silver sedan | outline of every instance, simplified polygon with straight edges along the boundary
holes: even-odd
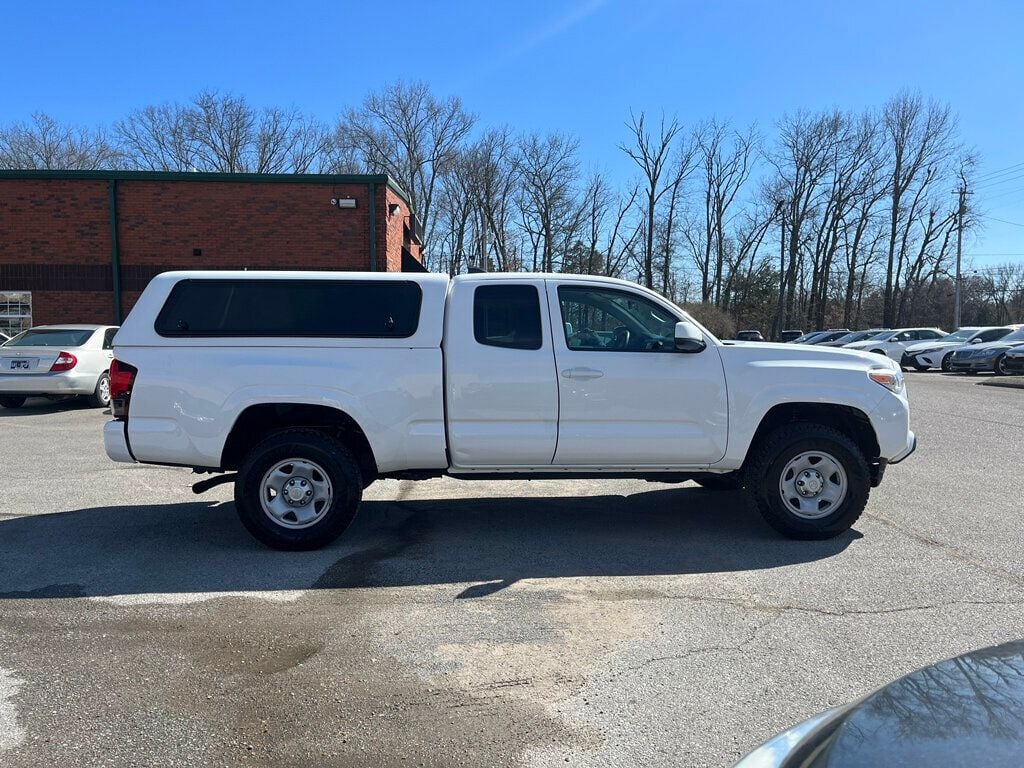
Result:
[[[7,408],[19,408],[29,396],[59,397],[80,395],[88,397],[94,407],[107,407],[110,402],[109,367],[112,356],[112,342],[118,327],[102,325],[55,325],[37,327],[24,331],[0,346],[0,406]]]

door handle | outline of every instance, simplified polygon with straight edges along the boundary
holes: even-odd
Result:
[[[594,379],[602,377],[604,375],[603,371],[598,370],[587,367],[579,367],[561,370],[561,375],[566,378],[577,379]]]

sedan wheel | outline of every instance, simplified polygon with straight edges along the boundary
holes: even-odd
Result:
[[[994,375],[1010,375],[1011,372],[1005,368],[1005,353],[996,359],[994,366]]]

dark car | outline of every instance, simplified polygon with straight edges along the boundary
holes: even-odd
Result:
[[[805,342],[815,345],[819,345],[834,341],[850,333],[848,329],[833,329],[826,332],[820,337],[809,342]]]
[[[797,329],[792,329],[788,330],[783,330],[779,335],[779,341],[783,343],[791,342],[799,338],[804,335],[804,331]]]
[[[1024,345],[1008,349],[1003,359],[1003,368],[1005,373],[1016,375],[1024,375]]]
[[[1006,768],[1024,766],[1024,641],[1014,641],[1000,646],[983,649],[915,671],[848,706],[832,709],[783,732],[741,760],[735,768],[848,768],[872,766],[922,766]]]
[[[736,333],[736,340],[743,341],[762,342],[766,340],[759,330],[743,330]]]
[[[949,366],[950,371],[971,374],[990,371],[998,375],[1009,373],[1005,368],[1005,358],[1008,351],[1024,343],[1024,326],[996,341],[985,343],[967,345],[954,351]]]

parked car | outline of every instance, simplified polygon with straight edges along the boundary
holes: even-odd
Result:
[[[849,332],[833,340],[825,342],[820,342],[820,346],[834,346],[839,347],[874,336],[886,329],[877,328],[861,331],[855,331]]]
[[[793,340],[792,343],[801,344],[814,344],[822,340],[828,335],[839,332],[846,332],[846,329],[831,329],[827,330],[821,330],[807,333]]]
[[[118,327],[99,325],[37,326],[18,334],[0,348],[0,406],[7,408],[20,408],[29,396],[57,397],[75,395],[86,396],[94,407],[107,407],[110,401],[109,365],[112,358],[112,342]]]
[[[919,371],[925,371],[935,367],[948,372],[953,352],[966,345],[985,343],[998,340],[1013,332],[1018,326],[1006,326],[1002,327],[964,327],[937,341],[929,341],[911,345],[905,349],[900,365],[905,368],[914,368]]]
[[[900,361],[906,347],[919,342],[935,340],[944,338],[950,334],[939,328],[900,328],[881,332],[864,340],[845,345],[843,349],[855,349],[885,355],[896,361]]]
[[[805,334],[803,331],[798,329],[790,329],[788,330],[783,330],[779,335],[779,342],[784,343],[792,342]]]
[[[693,480],[711,490],[746,488],[769,524],[793,539],[821,539],[841,534],[858,518],[888,465],[904,460],[916,447],[902,373],[894,362],[863,353],[785,345],[723,344],[681,309],[656,293],[626,281],[582,275],[465,274],[254,272],[168,272],[151,280],[118,334],[111,368],[112,420],[103,428],[106,453],[115,461],[176,465],[222,474],[196,484],[195,491],[234,481],[236,509],[247,529],[272,548],[307,549],[322,546],[343,533],[355,515],[363,490],[377,478],[482,477],[631,477],[655,480]]]
[[[949,371],[973,374],[981,372],[992,372],[998,376],[1010,372],[1004,368],[1006,351],[1024,343],[1024,326],[998,340],[985,343],[966,345],[955,351],[950,360]]]
[[[1004,357],[1002,367],[1004,373],[1014,375],[1020,375],[1024,374],[1024,345],[1008,349]]]
[[[824,335],[808,343],[815,345],[822,345],[834,341],[843,336],[849,333],[849,329],[834,329],[824,333]]]
[[[767,341],[759,330],[743,330],[736,333],[736,340],[745,341],[760,342]]]
[[[1019,768],[1024,754],[1024,731],[1021,713],[1024,709],[1024,641],[1017,641],[982,649],[920,669],[881,688],[850,705],[836,707],[811,718],[774,737],[738,762],[734,768],[846,768],[854,766],[894,767],[899,766],[984,766],[988,768]]]

